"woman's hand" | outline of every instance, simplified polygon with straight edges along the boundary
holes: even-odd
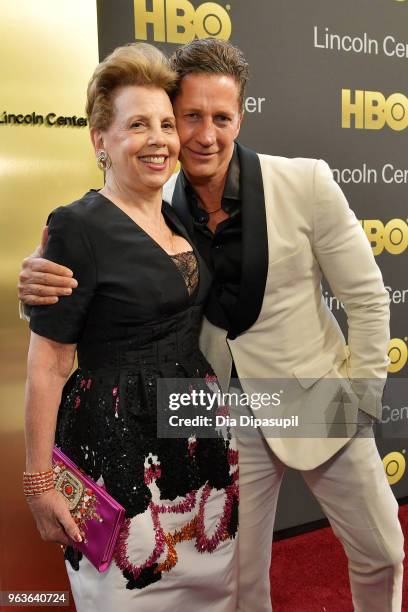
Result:
[[[41,536],[44,541],[56,542],[65,545],[72,545],[72,541],[81,542],[82,538],[78,527],[71,515],[68,509],[67,503],[64,497],[59,491],[53,489],[36,496],[27,496],[27,502],[34,517],[36,524]]]
[[[36,482],[35,474],[48,474],[52,465],[52,450],[54,445],[57,414],[61,400],[62,388],[72,369],[76,346],[75,344],[59,343],[31,332],[27,369],[25,427],[26,449],[26,474],[33,475]],[[65,545],[81,541],[79,530],[69,511],[67,502],[62,493],[53,488],[38,495],[27,496],[27,500],[42,538],[47,541],[58,542]]]

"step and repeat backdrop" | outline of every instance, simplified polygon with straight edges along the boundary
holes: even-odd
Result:
[[[203,2],[199,0],[101,0],[97,2],[99,51],[101,59],[118,45],[134,41],[145,41],[155,44],[168,54],[195,37],[213,36],[231,41],[243,50],[250,64],[250,79],[245,102],[245,117],[239,141],[259,152],[290,157],[316,157],[325,159],[363,226],[383,275],[391,302],[391,330],[389,380],[384,398],[383,422],[376,432],[380,451],[389,480],[398,499],[408,495],[408,476],[405,472],[405,459],[408,434],[408,401],[406,380],[408,369],[408,137],[408,0],[275,0]],[[277,528],[283,528],[317,519],[322,516],[316,504],[304,487],[299,487],[298,475],[289,472],[280,501]],[[325,285],[323,289],[326,301],[346,332],[346,320],[342,305]]]

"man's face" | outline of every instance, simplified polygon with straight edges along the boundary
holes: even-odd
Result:
[[[234,140],[238,135],[242,119],[242,114],[239,104],[239,90],[236,82],[232,76],[213,74],[189,74],[182,79],[180,90],[173,104],[181,146],[180,157],[183,169],[190,180],[197,182],[226,175],[229,163],[233,154]]]

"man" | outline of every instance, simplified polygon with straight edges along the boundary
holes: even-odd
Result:
[[[181,144],[182,172],[168,183],[165,194],[185,224],[215,275],[202,332],[202,347],[226,391],[232,375],[238,376],[244,391],[252,388],[248,381],[292,379],[296,383],[301,406],[312,407],[315,389],[322,389],[321,379],[347,382],[348,395],[343,393],[336,413],[330,412],[331,402],[316,401],[316,422],[326,424],[328,435],[303,437],[268,437],[268,430],[251,437],[239,434],[241,503],[240,514],[240,584],[238,609],[243,612],[265,612],[271,610],[269,572],[274,518],[280,482],[286,465],[297,468],[322,507],[347,552],[354,608],[361,612],[396,612],[401,609],[403,539],[397,516],[397,504],[388,484],[372,435],[371,420],[381,415],[380,395],[386,376],[389,333],[389,299],[366,237],[324,161],[279,158],[257,154],[235,143],[241,124],[247,64],[241,52],[228,43],[211,39],[193,41],[177,51],[171,60],[182,78],[173,102]],[[20,298],[29,304],[50,303],[76,287],[71,272],[58,265],[33,256],[25,260],[20,278]],[[337,323],[325,304],[320,285],[322,271],[348,315],[348,348]]]

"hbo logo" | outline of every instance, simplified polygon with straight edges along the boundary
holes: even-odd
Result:
[[[226,10],[218,4],[213,2],[204,2],[196,10],[189,0],[151,0],[151,10],[147,10],[147,0],[134,0],[135,32],[135,40],[148,40],[148,24],[150,24],[154,41],[181,44],[189,42],[196,38],[212,37],[224,40],[228,40],[231,34],[231,23],[230,18]]]
[[[388,368],[388,372],[393,373],[399,372],[406,364],[408,360],[408,347],[406,343],[403,339],[397,338],[392,338],[389,344],[388,350],[388,354],[390,361]]]
[[[408,98],[404,95],[400,93],[393,93],[387,99],[381,92],[356,90],[353,98],[351,90],[347,89],[342,89],[342,128],[350,128],[353,119],[355,129],[364,129],[377,130],[382,129],[386,124],[393,130],[398,131],[405,130],[408,126]]]
[[[379,219],[374,220],[364,220],[360,222],[371,244],[373,253],[376,256],[382,253],[384,249],[389,253],[393,255],[398,255],[404,252],[408,246],[408,225],[403,219],[392,219],[384,225]]]

